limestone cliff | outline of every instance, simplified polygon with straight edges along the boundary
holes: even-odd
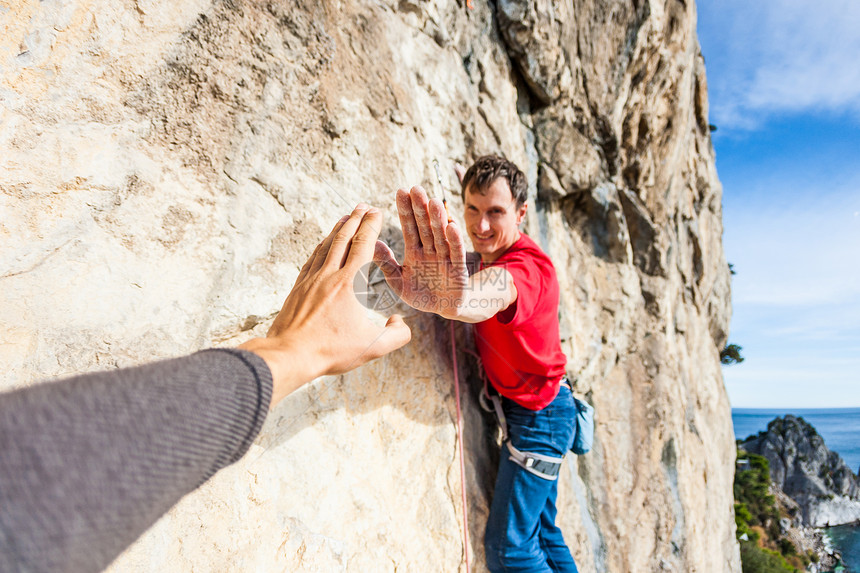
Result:
[[[740,446],[743,450],[764,456],[770,464],[771,478],[775,486],[798,504],[803,524],[814,527],[860,522],[860,481],[838,453],[828,449],[823,439],[814,428],[801,417],[787,416],[771,420],[766,431],[747,438]]]
[[[593,453],[566,461],[561,480],[559,519],[582,572],[740,571],[731,500],[735,447],[717,351],[726,343],[730,313],[729,275],[722,248],[721,195],[709,134],[705,70],[695,33],[695,4],[684,0],[474,1],[474,11],[453,0],[344,0],[340,1],[164,0],[0,0],[0,347],[5,389],[71,373],[124,366],[213,345],[231,345],[265,331],[310,250],[342,213],[362,199],[393,213],[394,188],[433,181],[431,159],[440,158],[450,189],[456,186],[450,166],[488,152],[501,152],[524,167],[531,181],[531,206],[525,229],[553,256],[562,286],[561,327],[570,376],[598,409]],[[115,563],[115,571],[257,570],[452,571],[464,569],[451,363],[447,324],[435,318],[407,312],[414,342],[397,353],[345,376],[317,380],[275,409],[250,454],[181,502]],[[469,391],[465,406],[471,552],[476,571],[484,568],[481,541],[494,472],[494,432]],[[397,237],[396,217],[389,217],[386,238]],[[460,349],[470,340],[467,329],[457,326]]]

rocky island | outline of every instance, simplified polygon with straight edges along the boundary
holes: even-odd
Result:
[[[822,527],[860,522],[860,479],[850,469],[839,454],[828,449],[823,439],[814,428],[801,417],[787,415],[770,422],[766,431],[749,437],[740,444],[740,448],[748,452],[764,456],[769,462],[771,479],[776,487],[797,504],[803,524],[814,527]]]
[[[787,415],[770,421],[767,430],[738,441],[738,457],[734,488],[735,500],[735,515],[744,571],[763,571],[804,570],[810,572],[841,571],[841,556],[838,548],[834,548],[822,528],[833,525],[856,523],[860,520],[860,500],[858,496],[858,478],[848,467],[838,453],[829,450],[815,428],[800,417]]]

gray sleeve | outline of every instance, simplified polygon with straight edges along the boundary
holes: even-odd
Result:
[[[272,376],[264,361],[253,353],[231,349],[217,349],[139,367],[79,376],[0,394],[0,572],[100,571],[178,501],[218,471],[243,456],[259,432],[268,411],[272,393]]]

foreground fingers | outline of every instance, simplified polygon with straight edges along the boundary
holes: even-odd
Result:
[[[355,235],[364,215],[370,208],[367,204],[359,203],[339,229],[335,231],[326,239],[328,246],[324,253],[325,259],[323,265],[331,270],[337,270],[342,266],[350,245],[351,241]]]
[[[373,349],[382,353],[379,356],[387,354],[407,344],[411,339],[411,331],[408,325],[404,321],[402,315],[396,314],[390,317],[385,326],[384,335],[380,340],[382,346]]]
[[[411,339],[411,329],[404,321],[401,315],[395,314],[390,317],[379,336],[373,341],[350,369],[370,361],[381,357],[407,344]]]
[[[345,262],[346,265],[356,269],[372,260],[376,245],[376,241],[380,233],[383,218],[381,212],[375,208],[370,208],[364,215],[357,230],[351,240]]]
[[[325,260],[332,239],[341,228],[345,222],[349,219],[349,215],[345,215],[336,223],[327,237],[316,246],[313,252],[300,271],[297,281],[300,280],[310,272],[317,272]]]

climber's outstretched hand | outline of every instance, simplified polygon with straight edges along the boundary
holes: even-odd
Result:
[[[397,191],[396,201],[403,233],[405,250],[403,263],[399,265],[390,247],[378,241],[373,261],[379,266],[392,290],[407,304],[419,310],[436,313],[447,318],[459,318],[459,314],[469,293],[469,274],[466,263],[466,253],[462,234],[456,223],[449,223],[444,205],[439,199],[429,200],[424,190],[417,186],[408,191],[401,189]]]
[[[273,405],[301,385],[321,375],[343,373],[405,345],[411,338],[411,331],[399,315],[392,315],[384,326],[379,326],[370,319],[354,292],[353,282],[360,268],[371,261],[382,224],[382,213],[377,209],[360,203],[352,213],[339,221],[328,236],[317,247],[301,270],[294,286],[265,338],[253,339],[240,346],[261,356],[270,367],[274,380]]]

